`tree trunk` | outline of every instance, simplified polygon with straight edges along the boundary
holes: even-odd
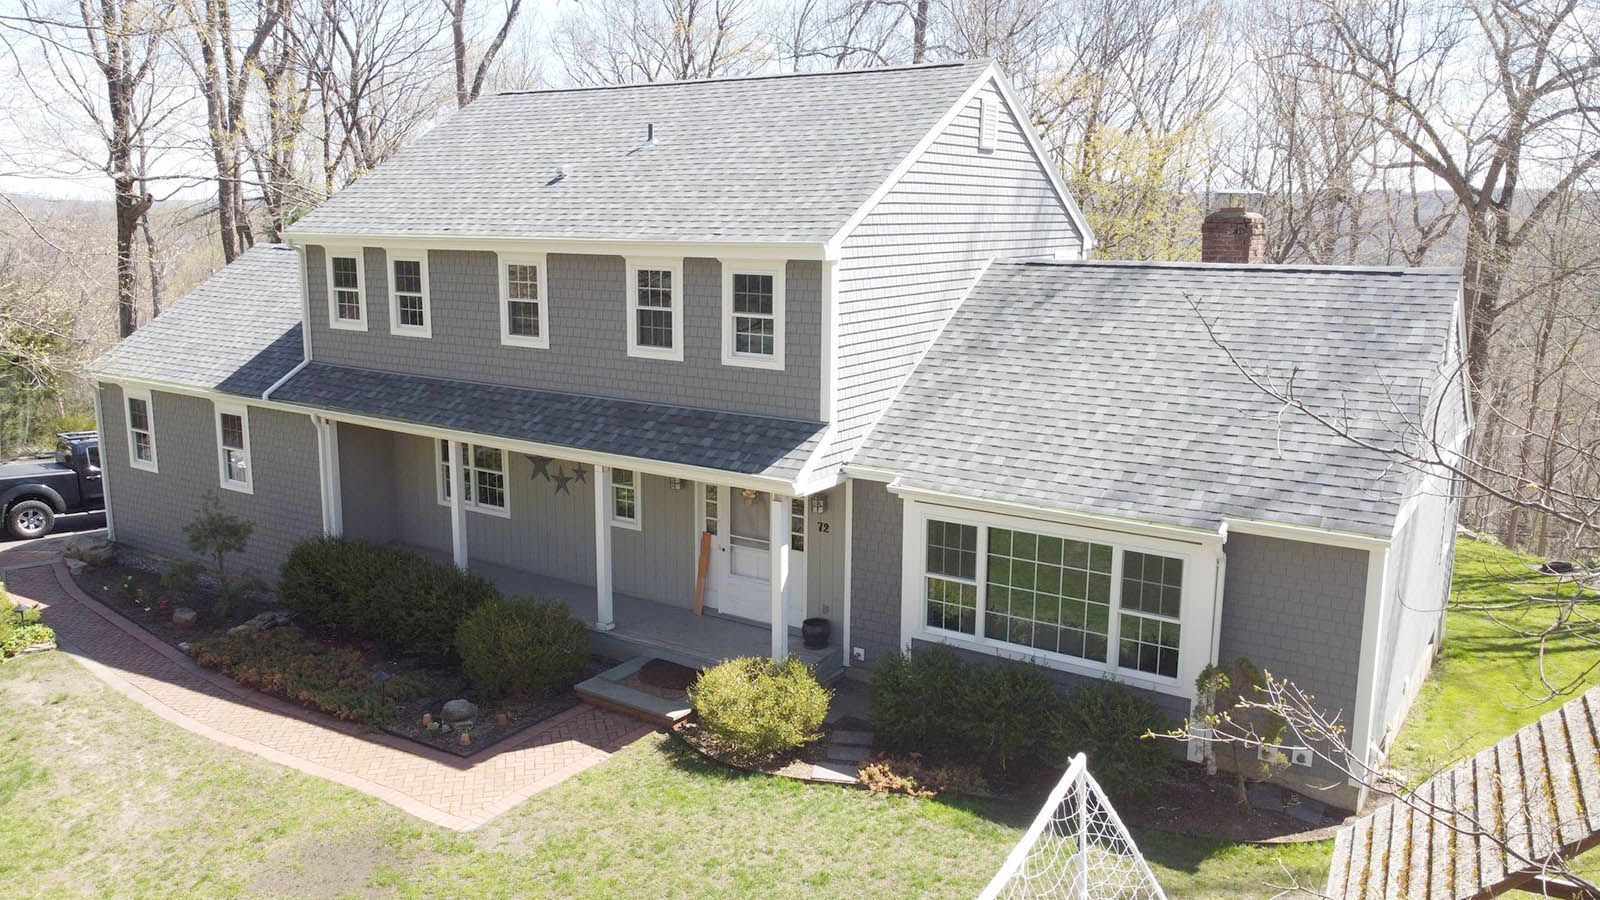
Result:
[[[913,16],[913,63],[920,63],[925,60],[926,52],[927,30],[930,7],[930,0],[916,0]]]

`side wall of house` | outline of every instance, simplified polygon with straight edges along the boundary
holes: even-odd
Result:
[[[1311,693],[1325,712],[1338,714],[1348,730],[1357,710],[1357,690],[1368,559],[1366,551],[1233,532],[1224,547],[1227,559],[1218,657],[1223,664],[1245,656],[1258,667]],[[1295,767],[1284,773],[1285,780],[1321,784],[1343,782],[1340,773],[1318,760],[1310,769]]]
[[[1047,160],[1037,159],[1026,140],[1026,126],[992,82],[971,101],[843,241],[838,265],[835,421],[838,432],[827,462],[843,462],[860,442],[987,263],[994,258],[1074,258],[1081,253],[1083,239],[1050,183]],[[980,100],[996,105],[996,148],[991,151],[978,149]]]
[[[282,562],[296,542],[322,534],[321,502],[317,442],[314,426],[308,416],[251,406],[248,412],[253,494],[221,489],[214,406],[210,399],[153,390],[151,400],[158,473],[130,467],[124,395],[120,387],[108,384],[100,391],[106,443],[101,452],[118,542],[159,556],[192,560],[183,527],[192,519],[206,492],[214,490],[226,511],[250,521],[255,526],[239,564],[272,583]]]
[[[435,250],[427,252],[433,336],[425,338],[392,335],[389,328],[387,258],[384,248],[364,247],[362,274],[367,306],[367,331],[335,330],[328,325],[326,250],[320,245],[306,247],[307,292],[310,298],[310,337],[313,356],[321,362],[435,377],[808,420],[819,419],[821,383],[821,262],[789,261],[785,271],[785,367],[779,371],[722,364],[722,270],[718,259],[682,259],[683,361],[634,358],[627,354],[626,262],[624,257],[552,253],[547,256],[548,349],[507,346],[501,344],[497,253],[485,251]]]
[[[836,644],[841,637],[840,623],[842,614],[845,577],[845,539],[844,488],[840,486],[805,499],[808,507],[805,557],[807,566],[806,583],[809,616],[828,618],[834,625],[832,641]],[[813,507],[818,495],[824,498],[827,509],[819,514]]]

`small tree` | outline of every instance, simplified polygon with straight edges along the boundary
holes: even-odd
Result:
[[[1271,678],[1248,658],[1242,656],[1229,663],[1208,665],[1197,678],[1199,721],[1171,735],[1182,739],[1197,738],[1202,740],[1208,772],[1215,772],[1214,743],[1224,743],[1230,750],[1233,771],[1237,780],[1238,802],[1248,809],[1248,786],[1253,781],[1265,781],[1287,764],[1280,746],[1288,726],[1286,718],[1258,703]]]
[[[215,619],[226,618],[231,608],[233,600],[241,585],[228,566],[229,556],[245,550],[254,526],[247,520],[229,513],[223,509],[220,499],[215,490],[208,490],[195,516],[184,528],[190,550],[210,560],[211,574],[218,580],[218,594],[210,612]]]

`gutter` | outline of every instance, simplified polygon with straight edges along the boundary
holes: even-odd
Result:
[[[260,398],[264,401],[270,401],[274,392],[302,371],[311,360],[308,355],[277,380],[264,391]]]

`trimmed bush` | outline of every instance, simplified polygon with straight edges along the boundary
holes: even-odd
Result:
[[[493,598],[481,604],[465,617],[457,631],[455,644],[463,672],[475,689],[495,697],[519,696],[536,693],[579,677],[589,657],[589,629],[562,604],[528,600],[518,601]]]
[[[821,686],[808,666],[793,657],[780,664],[765,658],[748,657],[730,660],[704,671],[689,689],[690,699],[702,725],[735,756],[748,761],[764,760],[799,748],[819,738],[832,693]]]
[[[1148,798],[1159,786],[1172,762],[1171,746],[1161,740],[1143,737],[1148,733],[1163,733],[1168,726],[1154,703],[1125,686],[1109,682],[1088,682],[1074,690],[1068,697],[1047,752],[1047,760],[1063,769],[1073,755],[1084,752],[1091,772],[1114,802],[1136,801]]]
[[[358,636],[387,641],[404,651],[448,655],[454,652],[456,631],[467,614],[484,602],[500,597],[498,591],[484,578],[426,558],[406,549],[369,541],[318,537],[295,546],[281,569],[278,590],[285,605],[312,624],[336,626]]]
[[[952,649],[936,645],[918,649],[910,655],[895,654],[884,659],[873,671],[869,692],[870,709],[876,740],[886,748],[903,753],[919,753],[936,757],[954,755],[960,743],[960,735],[953,715],[961,688],[965,667]]]
[[[1040,760],[1059,720],[1062,700],[1054,685],[1038,665],[1016,661],[965,665],[960,685],[955,716],[956,729],[967,752],[987,767],[994,767],[1004,774],[1018,764]]]
[[[264,632],[232,635],[196,642],[191,654],[200,665],[219,670],[242,685],[287,699],[304,707],[377,728],[391,718],[395,702],[418,696],[422,686],[411,676],[395,675],[380,687],[361,654],[349,648],[330,648],[306,638],[299,629],[290,627]]]

